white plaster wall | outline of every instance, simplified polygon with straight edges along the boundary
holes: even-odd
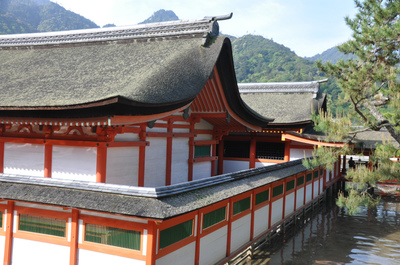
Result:
[[[323,180],[321,177],[320,182],[320,194],[322,194],[323,190]]]
[[[192,242],[192,243],[185,246],[161,258],[156,260],[156,265],[185,265],[194,264],[195,258],[195,242]]]
[[[285,204],[285,217],[286,217],[292,213],[294,212],[294,206],[295,192],[289,193],[291,194],[286,195]]]
[[[227,239],[227,226],[225,226],[201,238],[200,242],[200,246],[199,265],[205,265],[214,264],[226,257]]]
[[[290,161],[294,160],[301,159],[308,157],[312,157],[312,154],[313,150],[311,149],[305,149],[291,148],[290,151]]]
[[[256,168],[261,167],[273,165],[277,164],[278,163],[274,163],[260,162],[256,162],[255,165]]]
[[[67,179],[76,180],[91,181],[96,182],[96,170],[97,152],[97,148],[93,147],[81,147],[59,146],[53,146],[52,176],[52,178]]]
[[[268,227],[269,217],[269,205],[267,205],[255,211],[254,226],[254,235],[255,237],[261,234],[266,231],[267,231]]]
[[[9,143],[5,143],[4,150],[4,173],[25,175],[30,176],[44,177],[44,145],[24,144]]]
[[[312,199],[312,185],[311,183],[307,185],[306,188],[306,202],[304,203],[307,203],[311,201]]]
[[[0,236],[0,260],[2,261],[4,260],[4,256],[5,242],[5,236]],[[3,222],[4,224],[6,220],[3,220]],[[6,226],[4,225],[3,225],[4,227]]]
[[[230,252],[232,252],[240,248],[241,246],[250,241],[251,218],[251,214],[249,214],[245,216],[233,222],[232,221],[231,238],[231,247]]]
[[[224,160],[223,167],[223,173],[230,173],[242,170],[249,169],[249,162],[247,161],[234,161]]]
[[[193,180],[195,180],[207,178],[211,177],[211,161],[206,161],[202,162],[197,162],[193,164]]]
[[[137,260],[119,256],[103,253],[91,251],[90,250],[78,249],[78,265],[94,265],[92,264],[99,265],[145,265],[145,261]]]
[[[140,141],[139,134],[135,133],[126,133],[122,134],[117,134],[114,139],[115,142],[128,141]]]
[[[123,185],[138,186],[138,171],[139,151],[139,147],[114,147],[107,149],[107,156],[106,179],[106,183],[119,184]]]
[[[213,129],[213,125],[209,123],[202,119],[200,122],[195,124],[195,129],[198,130],[211,130]]]
[[[146,147],[145,160],[146,160],[145,165],[145,179],[144,183],[146,187],[154,187],[165,186],[166,164],[166,138],[160,137],[153,138],[147,138],[151,145]]]
[[[304,187],[303,187],[297,190],[297,192],[296,197],[297,195],[296,204],[296,209],[298,209],[304,205]]]
[[[283,198],[281,198],[272,203],[271,223],[271,227],[278,222],[282,220],[283,210]]]
[[[326,168],[325,179],[326,179],[326,183],[328,183],[330,181],[329,178],[330,175],[332,171],[330,169]],[[334,169],[334,164],[333,167],[332,169]]]
[[[187,182],[188,178],[188,170],[189,148],[189,138],[173,138],[172,143],[172,152],[171,175],[171,184],[181,183],[183,182]]]
[[[66,246],[62,246],[54,244],[40,242],[17,238],[13,238],[12,259],[12,264],[15,265],[40,264],[41,265],[69,265],[70,253],[70,248]]]
[[[319,193],[319,189],[320,181],[318,180],[314,182],[314,198],[318,197]]]

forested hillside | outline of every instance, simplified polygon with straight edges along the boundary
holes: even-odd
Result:
[[[93,22],[73,12],[67,10],[59,5],[48,0],[0,0],[0,34],[8,34],[23,33],[38,32],[55,31],[79,29],[92,28],[97,28],[98,26]]]
[[[348,59],[354,58],[355,56],[350,54],[348,55],[345,54],[339,51],[336,47],[333,47],[329,49],[320,54],[315,55],[311,57],[307,57],[305,58],[314,61],[320,60],[324,63],[329,61],[334,64],[341,59],[347,60]]]
[[[324,77],[319,75],[314,63],[298,56],[288,48],[263,37],[255,35],[246,35],[232,41],[234,59],[237,78],[239,82],[272,82],[305,81],[318,80]]]

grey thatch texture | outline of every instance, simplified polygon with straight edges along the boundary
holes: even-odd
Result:
[[[397,148],[399,148],[399,143],[391,136],[389,132],[385,130],[380,130],[382,131],[368,131],[357,133],[357,134],[354,140],[353,140],[356,145],[357,148],[364,149],[369,149],[373,150],[376,149],[376,144],[381,144],[385,142],[391,143],[392,144]]]
[[[241,94],[243,101],[251,108],[262,116],[276,119],[270,124],[286,124],[311,121],[311,115],[314,111],[318,111],[323,106],[325,99],[325,95],[319,93],[315,99],[312,93],[248,93],[244,94]]]
[[[251,108],[262,116],[274,119],[274,122],[269,123],[272,125],[283,125],[301,123],[311,123],[311,114],[320,110],[326,108],[326,96],[319,93],[319,89],[320,83],[326,82],[327,78],[323,80],[306,82],[282,82],[260,83],[239,83],[238,85],[243,101]]]
[[[0,175],[0,198],[6,200],[12,200],[24,202],[30,202],[67,207],[84,210],[88,210],[146,218],[162,219],[166,219],[199,209],[201,208],[262,186],[283,178],[294,175],[306,170],[300,160],[290,162],[273,166],[232,173],[232,180],[227,182],[198,189],[179,193],[169,196],[158,198],[149,198],[136,195],[121,194],[116,191],[103,191],[83,189],[78,185],[74,188],[70,181],[66,188],[59,185],[51,185],[51,181],[36,182],[29,179],[24,180],[24,177],[8,177],[4,174]]]
[[[201,47],[201,38],[166,39],[151,41],[139,42],[111,42],[106,44],[74,45],[49,46],[31,49],[8,49],[0,50],[0,107],[17,107],[29,108],[62,106],[67,106],[92,103],[116,97],[121,97],[130,101],[145,104],[168,104],[172,102],[178,102],[194,98],[201,90],[209,77],[218,58],[224,39],[220,36],[208,47]]]

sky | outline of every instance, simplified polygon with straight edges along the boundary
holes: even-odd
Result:
[[[260,35],[272,40],[289,48],[301,57],[311,57],[348,40],[351,38],[351,31],[345,23],[344,17],[348,16],[353,19],[357,11],[353,0],[207,0],[94,0],[51,0],[71,11],[81,15],[99,25],[114,24],[118,26],[134,25],[147,19],[155,12],[160,9],[171,10],[182,20],[198,19],[208,16],[219,16],[233,13],[233,17],[229,20],[219,21],[220,32],[238,37],[248,34]]]

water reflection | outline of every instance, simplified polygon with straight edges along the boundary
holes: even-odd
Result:
[[[349,216],[344,209],[341,209],[334,205],[327,207],[312,217],[308,223],[301,229],[295,232],[295,235],[287,239],[285,243],[271,254],[267,252],[259,253],[255,256],[257,257],[248,264],[281,264],[285,265],[292,264],[327,264],[331,265],[338,264],[400,264],[400,202],[394,198],[385,198],[376,209],[364,209],[358,214],[354,216]]]

